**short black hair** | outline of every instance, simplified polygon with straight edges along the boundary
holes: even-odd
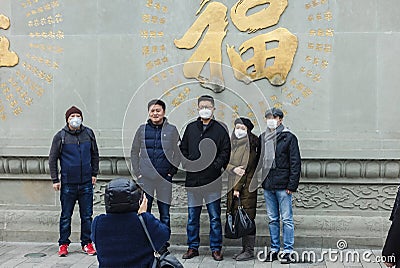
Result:
[[[162,107],[164,111],[166,110],[166,106],[165,102],[161,101],[163,100],[157,99],[155,99],[151,100],[148,104],[148,111],[152,105],[158,105],[162,106]]]
[[[208,95],[203,95],[199,97],[198,100],[198,106],[200,102],[203,101],[210,101],[214,107],[214,98],[212,96]]]
[[[279,117],[281,120],[284,116],[284,113],[278,108],[273,107],[273,108],[266,111],[265,113],[265,117],[269,116],[267,115],[272,115],[274,117]]]

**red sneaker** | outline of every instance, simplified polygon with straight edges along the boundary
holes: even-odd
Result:
[[[68,246],[70,245],[66,244],[61,245],[59,246],[59,250],[58,253],[59,257],[66,257],[68,254]]]
[[[91,256],[96,255],[96,250],[94,248],[92,243],[88,243],[88,244],[82,247],[82,249],[84,252],[85,253]]]

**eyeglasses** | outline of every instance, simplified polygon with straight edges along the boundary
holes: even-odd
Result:
[[[205,105],[197,107],[200,109],[210,109],[210,110],[214,108],[213,106],[208,106]]]

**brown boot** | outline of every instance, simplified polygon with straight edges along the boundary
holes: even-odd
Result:
[[[186,253],[182,256],[182,259],[190,259],[194,257],[199,256],[199,253],[197,249],[195,249],[189,248]]]
[[[244,241],[245,247],[245,251],[236,257],[236,261],[245,261],[254,259],[254,253],[255,239],[255,235],[249,235],[242,238]]]

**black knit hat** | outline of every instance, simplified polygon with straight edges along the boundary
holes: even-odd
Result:
[[[78,108],[75,106],[73,106],[69,108],[66,112],[65,116],[66,118],[66,122],[68,122],[68,117],[69,119],[70,115],[76,113],[80,114],[80,115],[83,121],[83,118],[82,111]]]
[[[141,198],[142,194],[142,190],[132,179],[126,178],[116,178],[109,182],[106,187],[105,192],[105,207],[107,213],[116,213],[137,212],[139,209],[139,202]]]
[[[234,125],[238,124],[242,124],[246,126],[249,132],[254,128],[254,124],[252,123],[250,119],[244,117],[240,117],[235,120]]]

